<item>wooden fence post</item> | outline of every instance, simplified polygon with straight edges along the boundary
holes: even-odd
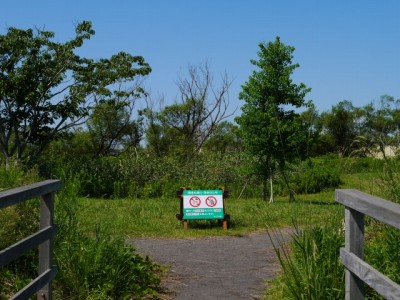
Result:
[[[364,257],[364,214],[350,208],[346,207],[345,210],[345,249],[354,254],[361,259],[365,258]],[[364,282],[354,274],[348,270],[345,270],[345,276],[346,300],[360,300],[364,299]]]
[[[49,226],[54,227],[54,192],[52,192],[41,196],[40,205],[40,230]],[[41,274],[52,267],[53,240],[53,237],[39,245],[39,274]],[[42,289],[38,291],[37,296],[38,300],[52,300],[52,285],[50,280]]]

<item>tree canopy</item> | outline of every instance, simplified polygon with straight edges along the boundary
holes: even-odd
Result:
[[[142,93],[141,89],[122,91],[114,86],[118,83],[128,85],[138,77],[149,74],[151,69],[143,57],[121,52],[108,59],[103,58],[98,60],[82,57],[76,54],[76,50],[95,33],[90,22],[84,21],[76,26],[75,30],[76,34],[75,38],[64,43],[54,41],[55,34],[49,31],[28,29],[26,30],[10,27],[5,35],[0,35],[0,148],[6,160],[13,156],[20,160],[31,160],[36,157],[51,140],[55,138],[57,134],[82,122],[87,116],[94,105],[110,98],[129,94],[132,100]]]

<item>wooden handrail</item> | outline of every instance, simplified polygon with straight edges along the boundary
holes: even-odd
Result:
[[[355,300],[364,299],[365,290],[364,283],[367,284],[387,299],[400,299],[400,286],[372,267],[364,261],[364,216],[367,215],[393,227],[400,229],[400,205],[394,203],[356,190],[344,189],[342,190],[336,190],[336,201],[345,206],[345,248],[341,248],[340,259],[346,269],[345,280],[346,300]]]
[[[34,247],[39,247],[39,257],[38,276],[29,284],[12,297],[11,299],[27,299],[37,293],[37,299],[52,299],[52,292],[51,281],[55,278],[56,272],[56,268],[52,264],[53,240],[56,230],[54,223],[54,193],[61,188],[61,180],[47,180],[42,182],[32,184],[21,187],[0,192],[0,209],[21,203],[32,198],[40,197],[40,222],[39,231],[7,248],[0,251],[0,268],[6,265],[21,256]]]

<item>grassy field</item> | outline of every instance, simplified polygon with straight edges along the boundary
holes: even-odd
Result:
[[[326,191],[318,194],[296,195],[296,202],[289,203],[287,198],[277,198],[273,204],[264,202],[260,199],[237,199],[234,194],[226,200],[226,210],[232,216],[229,230],[225,231],[214,221],[189,221],[189,230],[184,230],[181,222],[176,219],[175,214],[179,212],[179,200],[173,195],[167,199],[97,199],[79,198],[79,215],[80,225],[86,228],[88,232],[93,232],[100,223],[101,229],[113,234],[134,237],[159,237],[190,238],[211,235],[244,235],[254,231],[280,227],[293,226],[293,219],[300,225],[324,224],[328,219],[342,220],[344,212],[343,207],[335,202],[334,191]],[[340,188],[352,188],[375,194],[377,189],[374,183],[374,174],[362,174],[342,175],[342,181],[344,182]]]
[[[320,223],[327,218],[341,217],[343,209],[333,201],[334,195],[332,191],[317,195],[299,196],[297,202],[291,203],[283,199],[278,199],[272,204],[266,203],[258,199],[251,199],[247,200],[231,198],[225,199],[227,212],[231,215],[230,229],[225,231],[214,221],[189,221],[189,230],[184,230],[180,221],[176,219],[175,214],[179,212],[179,201],[175,199],[126,199],[120,200],[80,199],[80,210],[79,217],[81,225],[91,232],[97,224],[101,224],[101,228],[113,234],[120,234],[124,236],[169,237],[180,238],[210,235],[243,235],[255,231],[265,229],[269,227],[280,227],[291,226],[294,218],[301,225]]]

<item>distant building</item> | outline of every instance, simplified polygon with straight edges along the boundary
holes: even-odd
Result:
[[[399,147],[397,146],[385,146],[384,151],[385,157],[395,157],[399,151]],[[370,156],[375,157],[373,158],[383,159],[384,157],[384,156],[382,152],[379,148],[376,148],[376,151],[372,152]]]

